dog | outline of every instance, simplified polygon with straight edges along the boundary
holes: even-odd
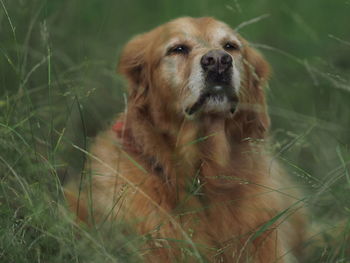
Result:
[[[89,223],[103,220],[128,222],[138,234],[148,236],[142,255],[145,262],[297,262],[298,252],[296,248],[304,241],[306,218],[300,194],[292,186],[286,174],[268,150],[268,132],[270,124],[264,90],[270,74],[270,67],[260,53],[250,46],[248,42],[226,24],[209,17],[199,18],[184,17],[176,19],[131,39],[122,51],[118,67],[119,73],[125,77],[129,85],[126,110],[119,115],[109,129],[98,136],[88,153],[89,161],[86,169],[92,174],[80,193],[66,190],[66,196],[71,208],[80,220]]]

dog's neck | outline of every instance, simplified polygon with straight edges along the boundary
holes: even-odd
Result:
[[[228,163],[230,154],[231,152],[232,144],[226,130],[226,119],[222,118],[216,118],[212,116],[201,117],[199,120],[194,120],[184,121],[184,128],[180,130],[177,136],[178,143],[177,148],[179,155],[184,157],[187,162],[191,162],[193,160],[203,161],[207,159],[216,162],[219,166],[224,166]]]
[[[245,135],[245,131],[250,127],[242,127],[236,124],[237,120],[230,119],[218,116],[205,115],[196,119],[192,120],[165,115],[166,111],[157,111],[157,115],[151,114],[147,109],[137,110],[138,111],[128,112],[129,117],[126,120],[128,132],[132,135],[132,142],[139,151],[135,154],[143,157],[149,169],[158,170],[169,184],[180,184],[184,183],[185,178],[190,178],[195,176],[200,169],[201,176],[213,175],[236,176],[231,172],[237,170],[237,177],[240,172],[234,167],[240,167],[248,170],[252,166],[254,161],[247,152],[252,151],[250,140],[252,134]],[[212,177],[207,180],[210,184],[225,188],[233,184],[221,179]],[[260,147],[254,149],[260,151]],[[249,179],[247,178],[240,178],[243,180]]]

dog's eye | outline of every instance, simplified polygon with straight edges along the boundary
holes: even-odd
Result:
[[[226,51],[232,51],[239,50],[240,48],[238,44],[236,43],[231,42],[227,42],[223,47]]]
[[[172,47],[167,51],[167,55],[178,54],[188,54],[190,50],[190,48],[188,46],[184,45],[177,45],[173,47]]]

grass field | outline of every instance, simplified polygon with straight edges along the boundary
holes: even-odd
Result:
[[[260,50],[270,62],[274,72],[268,90],[269,109],[272,120],[271,135],[276,156],[304,191],[307,205],[312,213],[312,221],[321,226],[319,235],[325,241],[308,254],[306,262],[350,262],[350,21],[350,0],[336,0],[282,1],[204,0],[178,1],[115,0],[0,0],[0,262],[140,262],[140,252],[138,248],[145,238],[137,235],[123,236],[116,225],[113,229],[91,229],[76,225],[64,208],[62,186],[70,177],[81,173],[85,158],[75,145],[85,150],[94,136],[108,124],[112,117],[124,108],[125,81],[114,72],[120,50],[130,37],[179,16],[214,16],[235,28],[240,25],[240,33]]]

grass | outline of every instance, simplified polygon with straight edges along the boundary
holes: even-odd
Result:
[[[132,35],[142,32],[168,20],[183,15],[199,16],[212,15],[235,27],[240,26],[240,33],[264,53],[274,69],[268,92],[275,156],[288,169],[291,176],[302,186],[314,222],[321,225],[320,235],[326,240],[307,255],[305,262],[350,262],[350,109],[350,54],[349,1],[246,1],[178,1],[121,1],[76,0],[46,1],[0,0],[0,262],[140,262],[140,246],[149,237],[133,234],[123,235],[121,230],[129,227],[120,223],[113,228],[89,229],[75,223],[65,209],[61,186],[70,176],[81,174],[89,141],[108,124],[109,120],[124,107],[125,82],[115,74],[116,61],[123,45]]]

